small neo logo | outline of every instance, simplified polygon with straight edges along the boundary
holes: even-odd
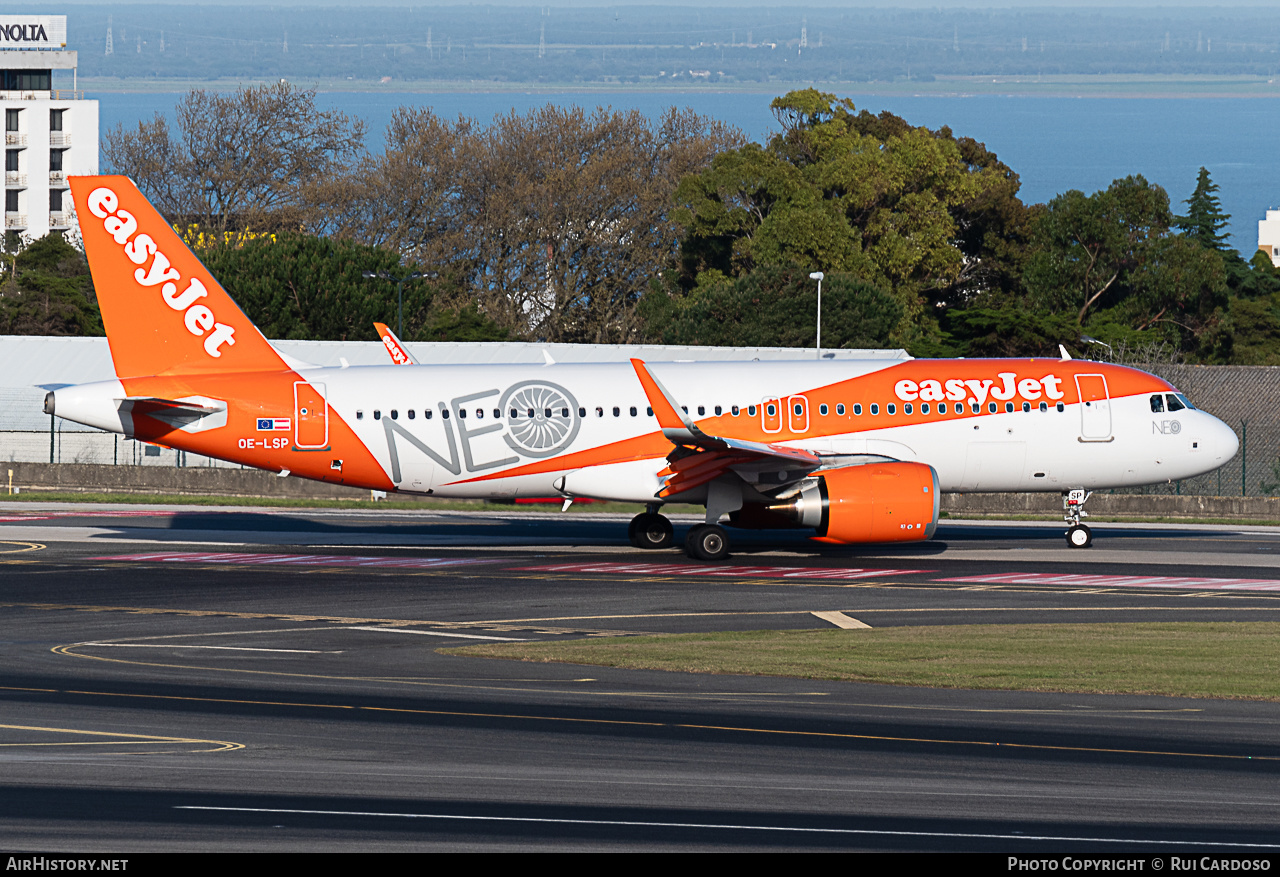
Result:
[[[503,438],[509,447],[526,457],[543,458],[552,456],[571,444],[578,432],[581,422],[576,401],[568,390],[558,385],[543,381],[527,381],[509,387],[501,398],[500,407],[507,420],[508,433]]]
[[[1153,433],[1157,433],[1167,435],[1178,435],[1181,431],[1181,426],[1179,421],[1175,419],[1173,420],[1153,421],[1152,425],[1153,429]]]

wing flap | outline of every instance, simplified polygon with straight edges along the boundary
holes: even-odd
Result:
[[[664,435],[674,446],[667,467],[658,474],[665,481],[657,497],[666,498],[700,487],[731,471],[732,467],[767,460],[781,461],[804,474],[820,467],[821,461],[817,454],[803,449],[706,434],[694,421],[640,359],[631,359],[632,363]]]

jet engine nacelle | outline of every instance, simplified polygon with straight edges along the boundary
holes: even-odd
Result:
[[[938,476],[933,467],[920,463],[895,461],[871,463],[819,472],[801,488],[800,494],[788,503],[768,506],[766,512],[782,515],[799,525],[815,528],[818,541],[840,544],[919,541],[932,537],[936,528],[939,512]]]

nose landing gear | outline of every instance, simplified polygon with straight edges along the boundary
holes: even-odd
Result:
[[[1083,510],[1083,506],[1093,492],[1082,489],[1073,489],[1063,493],[1063,499],[1064,519],[1069,525],[1065,535],[1068,545],[1072,548],[1091,548],[1092,538],[1091,529],[1080,521],[1089,514]]]

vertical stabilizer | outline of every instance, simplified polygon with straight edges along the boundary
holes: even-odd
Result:
[[[280,356],[192,252],[126,176],[70,177],[78,218],[117,377],[191,373],[273,371],[287,369]]]

